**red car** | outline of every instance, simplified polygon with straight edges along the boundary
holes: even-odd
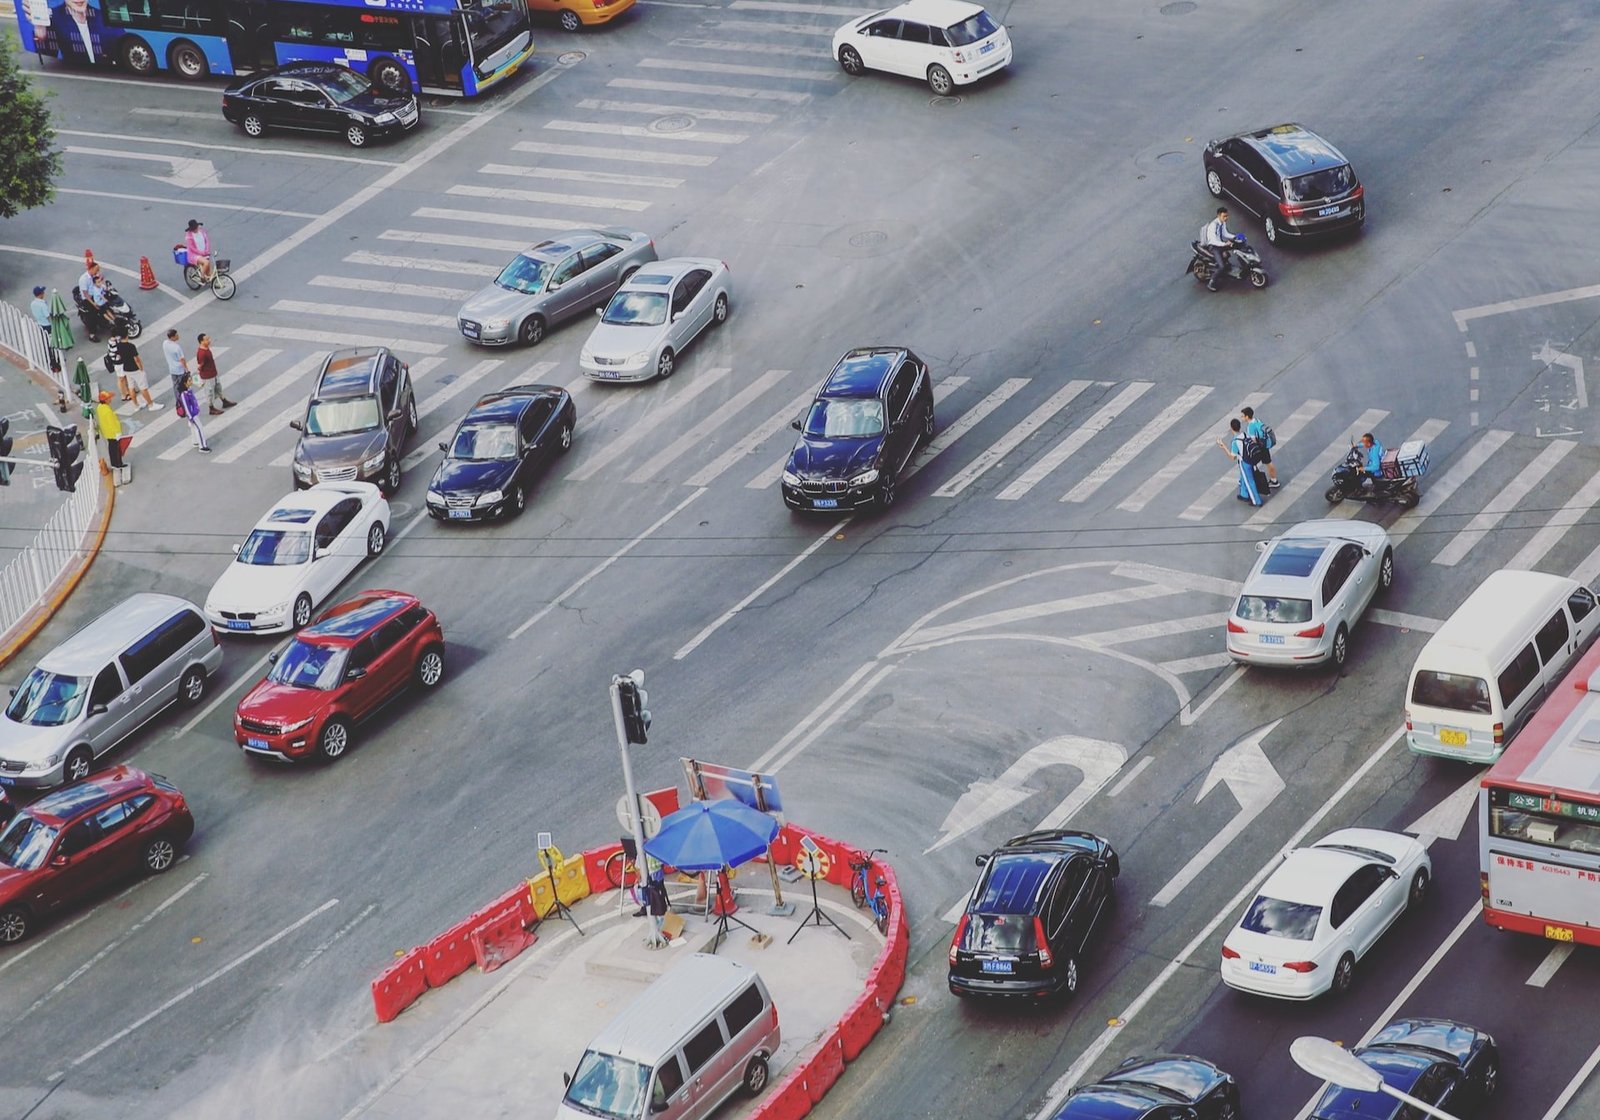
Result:
[[[353,724],[374,713],[414,681],[424,689],[437,688],[444,676],[444,639],[438,619],[414,597],[403,592],[371,590],[329,610],[273,657],[272,671],[238,702],[235,717],[235,741],[248,753],[292,761],[315,754],[330,762],[340,757],[350,748]]]
[[[59,789],[17,812],[0,834],[0,944],[21,941],[51,912],[142,873],[167,871],[194,830],[194,820],[183,796],[167,779],[123,765]]]

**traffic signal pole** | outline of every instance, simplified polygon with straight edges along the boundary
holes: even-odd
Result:
[[[639,688],[643,678],[643,671],[636,670],[628,676],[614,676],[610,688],[610,694],[625,786],[626,803],[630,808],[631,824],[636,850],[635,865],[638,885],[642,888],[646,879],[646,860],[642,810],[636,790],[629,752],[630,738],[628,724],[624,716],[624,689],[639,695],[636,703],[642,706],[643,695]],[[625,889],[625,882],[618,886]]]

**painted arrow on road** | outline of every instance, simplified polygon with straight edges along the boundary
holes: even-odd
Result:
[[[1583,360],[1579,356],[1556,350],[1548,339],[1542,347],[1531,355],[1531,360],[1541,362],[1547,366],[1558,365],[1565,367],[1571,372],[1574,380],[1575,395],[1569,406],[1576,409],[1588,409],[1586,378]]]
[[[1084,777],[1064,800],[1039,824],[1038,829],[1060,828],[1114,776],[1126,759],[1126,750],[1117,743],[1066,735],[1034,746],[992,781],[975,781],[954,805],[941,826],[941,837],[924,854],[940,849],[1012,809],[1041,791],[1025,784],[1038,770],[1051,766],[1067,766],[1079,770]]]
[[[1163,907],[1170,903],[1287,787],[1260,745],[1281,721],[1274,721],[1241,739],[1216,760],[1206,778],[1196,799],[1198,805],[1219,783],[1226,784],[1238,802],[1240,810],[1151,900],[1152,906]]]
[[[165,175],[149,174],[145,176],[184,189],[235,189],[240,184],[222,184],[215,164],[211,160],[169,155],[75,146],[68,146],[63,150],[72,154],[101,156],[161,163],[170,166],[170,173]]]
[[[1438,839],[1459,840],[1462,832],[1477,805],[1481,774],[1474,774],[1461,786],[1408,826],[1405,831],[1416,835],[1426,848]]]

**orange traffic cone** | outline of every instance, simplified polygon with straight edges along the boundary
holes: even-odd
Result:
[[[154,276],[151,264],[147,256],[140,256],[140,280],[139,285],[142,290],[152,290],[158,288],[158,282]]]

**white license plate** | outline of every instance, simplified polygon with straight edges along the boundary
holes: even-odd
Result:
[[[1270,634],[1264,634],[1259,636],[1259,640],[1262,644],[1281,645],[1285,644],[1283,635]]]
[[[1248,969],[1251,971],[1269,975],[1275,975],[1278,971],[1277,966],[1261,962],[1252,961],[1248,963]]]
[[[239,631],[246,631],[250,630],[251,626],[250,622],[245,620],[231,619],[233,620],[226,620],[228,629]]]
[[[1014,970],[1012,961],[986,959],[981,961],[981,971],[985,973],[1000,974],[1011,974]]]
[[[267,750],[271,749],[269,743],[265,739],[253,737],[248,737],[246,741],[250,748],[261,750]]]
[[[1319,216],[1330,216],[1336,214],[1340,211],[1340,207],[1336,205],[1321,208],[1318,212]]]
[[[469,519],[472,515],[471,509],[451,509],[447,511],[450,519]]]
[[[813,499],[813,506],[817,509],[833,509],[838,507],[839,499],[819,499]]]

